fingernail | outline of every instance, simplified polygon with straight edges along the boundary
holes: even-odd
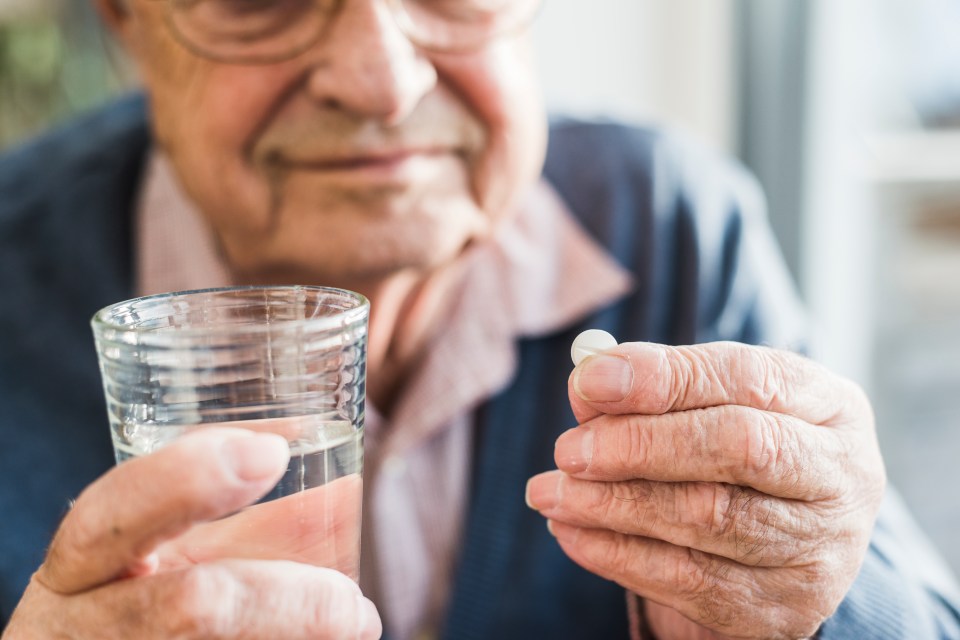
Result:
[[[630,362],[626,358],[608,355],[590,356],[577,367],[574,379],[574,390],[584,400],[590,402],[615,402],[623,400],[630,391],[633,381],[633,372]]]
[[[594,434],[592,428],[580,426],[570,430],[560,436],[555,444],[555,462],[562,471],[572,474],[583,472],[588,468],[592,459],[594,444]]]
[[[576,540],[579,534],[579,528],[552,520],[547,520],[547,527],[550,533],[560,542],[571,544],[576,542]]]
[[[257,434],[246,437],[235,437],[228,440],[221,445],[221,454],[225,462],[242,481],[253,482],[277,475],[281,468],[286,465],[289,458],[289,447],[285,439],[274,434]]]
[[[555,508],[561,503],[561,493],[562,472],[549,472],[533,477],[528,481],[526,489],[526,502],[529,507],[538,511],[543,511]]]
[[[357,596],[358,628],[357,636],[358,640],[372,640],[380,638],[382,634],[382,625],[376,608],[372,602],[363,596]]]

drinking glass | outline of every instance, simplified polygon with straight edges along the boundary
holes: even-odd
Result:
[[[194,562],[218,556],[226,545],[233,557],[294,560],[337,569],[356,579],[359,565],[367,322],[369,305],[363,295],[326,287],[285,286],[224,288],[164,294],[117,303],[97,312],[92,321],[117,463],[154,452],[187,433],[211,427],[234,427],[279,434],[289,442],[290,463],[278,484],[255,505],[226,518],[194,527],[186,536],[184,551]],[[178,478],[160,478],[160,482],[176,482]]]

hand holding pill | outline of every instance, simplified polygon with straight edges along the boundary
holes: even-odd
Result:
[[[674,347],[645,343],[618,344],[609,333],[590,331],[575,339],[571,354],[577,367],[570,376],[568,394],[579,425],[563,434],[556,443],[555,460],[560,470],[538,475],[527,484],[527,503],[548,519],[549,527],[567,556],[585,568],[618,583],[643,598],[648,621],[658,638],[751,638],[810,637],[834,611],[857,575],[884,489],[885,478],[869,404],[858,386],[793,353],[732,343]]]

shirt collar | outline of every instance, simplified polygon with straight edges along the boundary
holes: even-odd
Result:
[[[214,232],[181,188],[171,164],[162,152],[153,149],[147,161],[144,181],[137,206],[135,222],[135,279],[138,295],[150,295],[168,292],[229,286],[235,284],[221,252]]]

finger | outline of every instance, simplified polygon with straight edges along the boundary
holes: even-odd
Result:
[[[166,571],[189,565],[229,558],[288,560],[335,569],[355,579],[359,561],[360,522],[362,495],[362,481],[358,474],[340,478],[328,484],[250,507],[231,517],[195,526],[183,535],[162,545],[159,550],[160,567]]]
[[[757,638],[782,637],[810,637],[830,613],[826,608],[821,612],[812,603],[810,607],[790,607],[791,602],[820,602],[809,595],[821,586],[806,579],[802,571],[750,568],[722,558],[656,540],[601,530],[584,529],[549,520],[550,528],[564,552],[576,563],[591,572],[614,581],[641,596],[674,609],[694,622],[720,633],[733,632],[742,637],[742,629],[750,629]],[[784,588],[789,589],[790,598],[785,596]]]
[[[807,563],[819,544],[818,538],[824,529],[804,518],[795,502],[770,498],[751,489],[721,483],[665,483],[645,481],[614,483],[583,481],[555,471],[534,476],[527,485],[527,503],[547,518],[579,527],[610,530],[620,533],[656,539],[733,560],[745,565],[774,567],[795,566]]]
[[[63,637],[95,637],[107,640],[137,638],[148,640],[156,638],[274,640],[379,638],[382,628],[376,609],[352,580],[333,570],[280,561],[232,560],[194,566],[180,571],[161,573],[147,577],[115,582],[85,593],[69,597],[52,594],[57,600],[43,609],[57,619],[44,637],[62,637],[53,632],[64,629]]]
[[[859,408],[865,403],[862,391],[852,383],[834,374],[810,360],[789,352],[728,342],[720,342],[686,347],[673,347],[648,343],[625,343],[603,354],[586,358],[571,374],[568,387],[571,404],[579,423],[601,414],[637,414],[654,415],[731,404],[757,408],[797,416],[813,424],[835,424],[847,413],[853,402]]]
[[[748,486],[768,495],[808,501],[830,498],[845,488],[844,469],[850,454],[833,431],[816,429],[793,417],[736,406],[721,406],[707,409],[656,416],[631,415],[623,416],[604,415],[562,434],[556,443],[555,460],[560,469],[581,479],[604,481],[622,481],[640,479],[668,482],[703,481]]]
[[[161,542],[178,536],[195,523],[211,520],[235,511],[261,497],[279,480],[289,459],[289,448],[284,438],[270,434],[254,434],[238,429],[208,428],[182,438],[154,454],[127,461],[110,471],[83,492],[57,532],[45,561],[36,577],[51,590],[64,594],[78,592],[97,586],[121,576],[142,574],[144,565],[150,563],[149,556]]]

